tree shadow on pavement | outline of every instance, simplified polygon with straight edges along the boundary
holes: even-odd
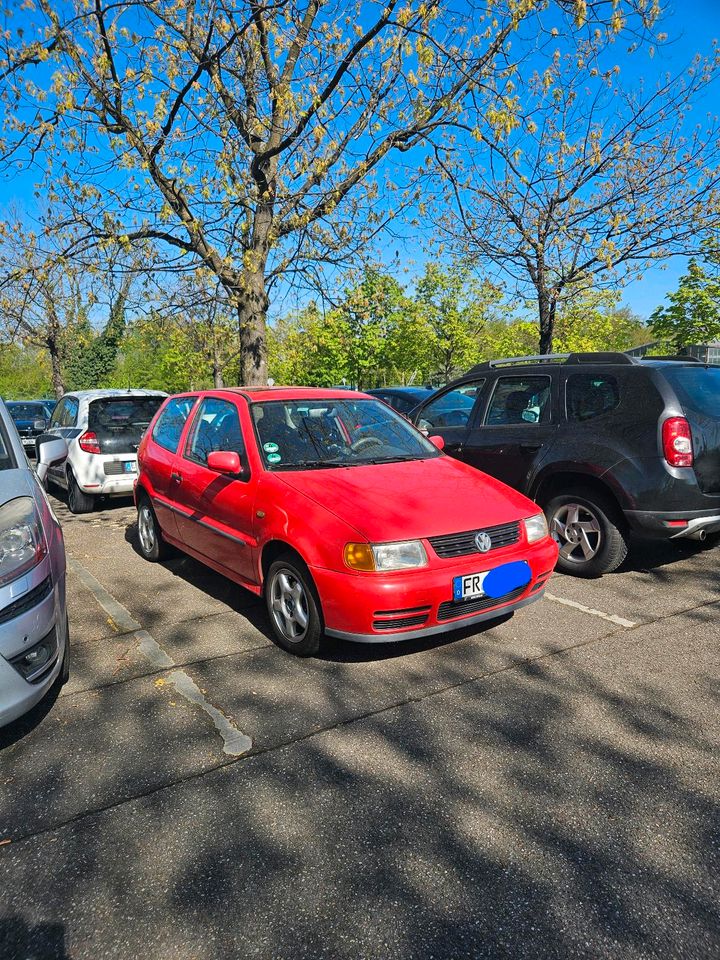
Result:
[[[36,924],[29,923],[21,916],[3,917],[0,913],[0,956],[7,960],[72,960],[66,949],[64,924],[51,922]]]

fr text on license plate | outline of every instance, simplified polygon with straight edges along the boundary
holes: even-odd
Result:
[[[484,596],[483,583],[488,571],[460,576],[453,578],[453,599],[457,601],[470,598]]]

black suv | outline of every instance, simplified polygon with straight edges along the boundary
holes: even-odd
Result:
[[[580,353],[499,360],[479,365],[423,402],[411,416],[423,432],[444,437],[446,452],[514,487],[544,506],[551,532],[560,546],[559,569],[576,575],[597,576],[614,570],[626,557],[629,532],[656,538],[692,537],[703,540],[708,533],[720,530],[720,366],[704,365],[690,358],[634,358],[622,353]],[[471,409],[466,406],[468,396],[475,396]]]

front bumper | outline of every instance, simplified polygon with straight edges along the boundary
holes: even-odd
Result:
[[[310,568],[321,599],[327,635],[338,638],[369,643],[393,642],[436,635],[461,627],[500,617],[540,598],[557,560],[558,550],[554,540],[547,538],[535,544],[522,543],[487,554],[473,554],[450,560],[432,559],[430,567],[390,574],[339,572],[316,568]],[[516,589],[494,602],[488,598],[453,603],[452,582],[454,577],[489,570],[514,560],[527,560],[531,569],[531,579],[526,587]]]
[[[50,561],[48,557],[18,583],[2,588],[0,599],[0,726],[7,724],[29,711],[46,695],[55,682],[61,670],[67,641],[67,629],[64,572],[61,578],[53,577]],[[41,641],[52,636],[55,640],[56,653],[49,668],[33,682],[28,682],[9,661]],[[37,603],[28,603],[23,601],[36,595],[40,596]],[[49,577],[51,582],[49,591],[43,588]]]

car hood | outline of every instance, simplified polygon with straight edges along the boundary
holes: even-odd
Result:
[[[0,472],[0,506],[18,497],[26,496],[30,496],[34,497],[34,482],[29,468],[18,468],[16,469],[4,470]]]
[[[417,539],[464,531],[517,520],[538,512],[537,506],[524,496],[497,480],[448,456],[426,460],[307,471],[279,472],[275,475],[289,486],[330,511],[356,529],[371,542]]]

